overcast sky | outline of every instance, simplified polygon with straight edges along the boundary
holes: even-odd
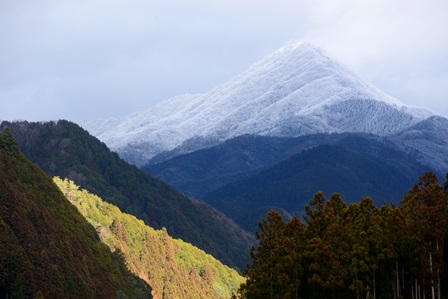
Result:
[[[407,104],[426,107],[448,117],[448,0],[442,0],[311,0],[155,0],[12,0],[0,0],[0,119],[13,120],[17,119],[38,120],[68,119],[74,121],[120,116],[146,109],[167,98],[186,93],[203,93],[239,74],[251,65],[293,39],[307,41],[324,49],[330,56],[389,94]]]

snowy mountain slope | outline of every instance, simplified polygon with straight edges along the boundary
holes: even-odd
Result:
[[[406,128],[387,137],[389,139],[401,150],[416,157],[417,161],[428,165],[441,174],[448,174],[448,119],[438,116],[432,116],[416,124]],[[440,182],[444,180],[444,177],[439,177]]]
[[[82,126],[130,162],[140,165],[160,152],[172,150],[177,147],[184,147],[187,152],[212,145],[242,134],[289,137],[293,137],[316,133],[333,132],[364,132],[385,135],[397,132],[430,116],[431,112],[421,109],[414,109],[389,96],[327,57],[321,49],[307,43],[292,41],[254,65],[240,75],[204,94],[179,96],[165,101],[145,111],[128,116],[119,120],[115,119],[84,122]]]

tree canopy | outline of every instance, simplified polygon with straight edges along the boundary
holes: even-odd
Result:
[[[156,230],[144,224],[144,222],[131,215],[123,213],[116,207],[104,201],[97,196],[85,190],[81,189],[72,181],[55,177],[54,181],[66,197],[95,228],[101,240],[105,244],[113,251],[118,251],[126,262],[131,271],[150,284],[154,298],[229,298],[237,289],[244,279],[237,271],[224,265],[213,257],[196,247],[181,240],[171,238],[166,229]]]
[[[333,194],[328,201],[322,192],[318,192],[305,208],[306,214],[301,222],[297,216],[285,222],[280,214],[273,209],[258,225],[258,230],[256,234],[259,244],[251,249],[251,262],[244,271],[247,281],[239,290],[239,297],[244,298],[417,298],[447,298],[448,292],[446,285],[448,278],[447,264],[448,226],[448,196],[446,190],[447,183],[440,185],[434,173],[425,173],[403,198],[398,206],[391,205],[375,206],[369,197],[362,198],[359,202],[346,205],[338,194]]]
[[[129,272],[123,259],[118,255],[112,252],[101,243],[94,229],[74,207],[68,202],[49,176],[36,165],[27,160],[20,151],[9,130],[5,130],[0,136],[0,298],[7,298],[151,298],[150,287],[141,279]]]

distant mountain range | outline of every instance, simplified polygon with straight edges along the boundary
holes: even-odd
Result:
[[[420,108],[410,107],[391,97],[357,76],[327,56],[324,51],[308,43],[293,41],[255,64],[240,75],[204,94],[194,95],[185,95],[166,100],[148,110],[121,118],[88,121],[81,124],[84,128],[104,142],[126,160],[137,165],[143,165],[151,158],[165,151],[171,151],[175,149],[181,154],[218,144],[230,138],[245,134],[282,137],[295,137],[319,133],[365,132],[383,136],[393,134],[416,124],[432,115],[430,111]]]
[[[269,168],[263,170],[247,179],[230,183],[207,194],[203,199],[231,217],[244,228],[255,232],[257,221],[266,215],[269,210],[274,209],[295,215],[304,215],[304,207],[313,197],[317,191],[322,191],[328,196],[336,192],[348,203],[355,202],[366,196],[371,197],[378,207],[385,203],[398,203],[410,187],[426,169],[420,165],[416,165],[398,157],[393,157],[393,151],[388,160],[384,157],[378,158],[371,154],[365,153],[334,145],[324,144],[302,152]]]
[[[167,182],[188,196],[206,201],[223,211],[247,229],[252,230],[257,218],[271,208],[282,210],[284,214],[299,213],[301,208],[317,191],[338,192],[348,201],[358,200],[363,196],[372,196],[377,204],[398,200],[423,172],[431,170],[442,178],[448,170],[448,120],[423,108],[411,107],[384,93],[328,57],[323,50],[307,43],[292,41],[255,64],[240,75],[204,94],[179,96],[162,102],[147,110],[121,118],[86,121],[82,125],[125,159]]]
[[[257,220],[274,208],[287,214],[300,214],[305,204],[313,197],[315,192],[322,191],[329,195],[336,191],[348,202],[354,202],[365,196],[371,196],[378,206],[385,202],[398,202],[406,191],[425,171],[432,170],[430,166],[419,164],[414,157],[400,150],[395,143],[383,137],[362,133],[343,133],[341,134],[316,134],[293,138],[268,137],[247,135],[234,138],[216,146],[175,157],[163,162],[145,165],[142,169],[169,183],[177,189],[192,197],[202,199],[224,212],[247,230],[255,231]]]
[[[404,186],[408,187],[424,170],[431,170],[443,176],[439,168],[425,165],[418,162],[418,157],[404,152],[396,143],[388,138],[364,133],[342,133],[340,134],[316,134],[292,138],[273,137],[245,135],[234,138],[216,146],[177,156],[161,162],[151,160],[142,169],[155,176],[160,178],[190,197],[204,199],[207,194],[229,183],[246,179],[267,168],[271,167],[304,151],[323,145],[336,145],[341,148],[380,159],[385,163],[396,165],[401,167],[406,177],[412,179]],[[391,193],[387,198],[382,198],[389,200],[393,197]],[[384,182],[388,184],[393,182]]]

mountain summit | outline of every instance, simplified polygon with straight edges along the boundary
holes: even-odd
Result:
[[[331,59],[319,48],[308,43],[297,41],[292,41],[255,64],[238,76],[204,94],[184,95],[168,99],[145,111],[136,113],[121,119],[112,119],[88,121],[81,124],[89,131],[130,162],[140,165],[161,152],[181,148],[187,152],[210,146],[239,135],[248,134],[269,136],[294,137],[317,133],[365,132],[380,135],[388,135],[399,131],[429,117],[432,113],[426,110],[407,106],[396,99],[386,94]]]

